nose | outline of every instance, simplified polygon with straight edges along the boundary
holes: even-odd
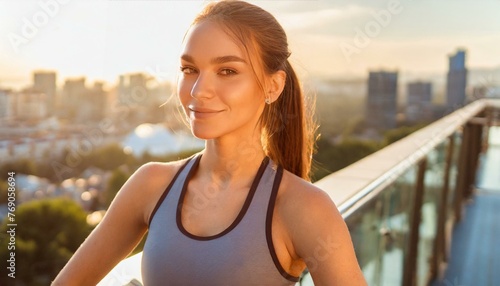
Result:
[[[200,99],[201,98],[211,98],[213,95],[213,82],[210,78],[208,74],[204,73],[200,73],[197,78],[191,90],[191,91],[190,95],[194,98]]]

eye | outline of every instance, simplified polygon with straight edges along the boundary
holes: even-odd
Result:
[[[196,70],[194,68],[185,66],[181,66],[180,69],[181,72],[185,74],[192,74],[196,72]]]
[[[238,73],[235,70],[231,69],[223,68],[225,69],[223,69],[218,73],[225,76],[237,75],[236,74]]]

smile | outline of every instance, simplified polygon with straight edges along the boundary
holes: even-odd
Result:
[[[195,108],[189,107],[190,115],[191,118],[196,119],[200,119],[212,117],[224,111],[222,110],[217,110],[202,108]]]

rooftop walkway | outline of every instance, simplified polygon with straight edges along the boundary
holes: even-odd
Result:
[[[495,127],[490,132],[489,148],[486,153],[482,156],[476,184],[476,192],[465,209],[464,219],[455,226],[451,248],[450,259],[447,270],[443,279],[432,284],[432,286],[466,286],[485,285],[489,286],[500,285],[500,127]]]

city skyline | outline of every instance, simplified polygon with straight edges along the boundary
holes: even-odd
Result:
[[[364,1],[250,1],[272,12],[288,33],[293,63],[304,77],[366,77],[370,69],[383,69],[424,73],[446,73],[448,64],[445,57],[460,47],[468,50],[467,66],[471,68],[496,68],[500,66],[500,54],[496,52],[496,47],[500,46],[500,24],[494,12],[500,10],[500,1],[463,1],[434,3],[430,1]],[[177,69],[177,57],[184,33],[195,15],[206,1],[90,1],[44,0],[38,1],[0,1],[0,17],[3,23],[0,27],[0,88],[18,88],[30,84],[33,70],[53,70],[58,72],[58,87],[67,78],[86,77],[89,81],[102,80],[115,85],[120,74],[143,72],[170,81],[175,80]]]

